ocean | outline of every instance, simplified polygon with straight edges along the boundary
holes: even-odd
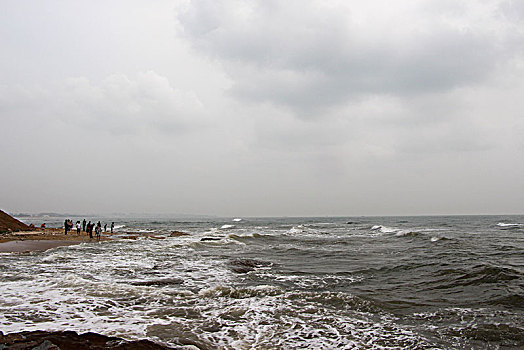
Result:
[[[73,330],[79,332],[94,332],[131,339],[147,338],[166,345],[186,345],[190,348],[211,349],[524,349],[524,216],[430,216],[423,217],[219,218],[87,218],[106,223],[115,222],[118,240],[87,243],[40,252],[0,254],[0,331],[6,333],[27,330]],[[61,225],[63,218],[48,218],[48,227]],[[23,219],[25,223],[41,224],[43,218]],[[182,231],[189,235],[169,237],[173,231]]]

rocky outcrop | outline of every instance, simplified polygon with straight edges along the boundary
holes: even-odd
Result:
[[[23,231],[28,231],[32,229],[27,225],[12,217],[6,213],[4,211],[0,210],[0,233],[8,232]]]
[[[13,333],[5,335],[0,332],[0,349],[17,349],[60,350],[100,350],[104,349],[119,350],[155,350],[176,349],[178,348],[167,347],[148,340],[142,340],[130,341],[115,337],[110,337],[94,333],[77,334],[75,331],[59,331],[55,332],[39,331],[30,331],[26,332]]]

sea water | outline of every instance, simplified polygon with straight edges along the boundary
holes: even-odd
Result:
[[[131,339],[146,338],[168,345],[184,344],[205,349],[524,349],[524,216],[443,216],[437,217],[254,218],[131,218],[109,218],[101,221],[115,221],[117,235],[113,241],[86,243],[41,252],[0,254],[0,331],[6,333],[27,330],[62,330],[89,331]],[[47,222],[58,226],[62,218],[46,218]],[[170,237],[171,231],[182,231],[189,235]],[[42,218],[33,218],[25,222],[38,224]]]

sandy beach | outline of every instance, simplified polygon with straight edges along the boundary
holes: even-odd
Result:
[[[18,252],[41,251],[62,246],[77,244],[85,242],[96,242],[96,238],[90,239],[88,235],[84,232],[82,232],[78,235],[75,230],[65,235],[63,229],[53,228],[48,228],[43,232],[40,230],[14,232],[0,235],[0,252]],[[107,240],[110,238],[104,237],[103,233],[101,240]]]

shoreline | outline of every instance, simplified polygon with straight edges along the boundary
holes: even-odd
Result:
[[[63,229],[53,228],[48,228],[43,232],[39,230],[13,232],[0,235],[0,253],[15,253],[37,251],[43,251],[62,246],[66,246],[88,242],[97,242],[96,238],[90,239],[86,232],[81,232],[79,236],[74,230],[67,235],[65,235]],[[106,241],[112,239],[103,233],[100,241]]]
[[[44,251],[49,249],[56,248],[62,246],[66,246],[78,244],[83,243],[83,241],[51,240],[12,240],[14,241],[0,242],[0,253],[17,253],[37,251]]]

